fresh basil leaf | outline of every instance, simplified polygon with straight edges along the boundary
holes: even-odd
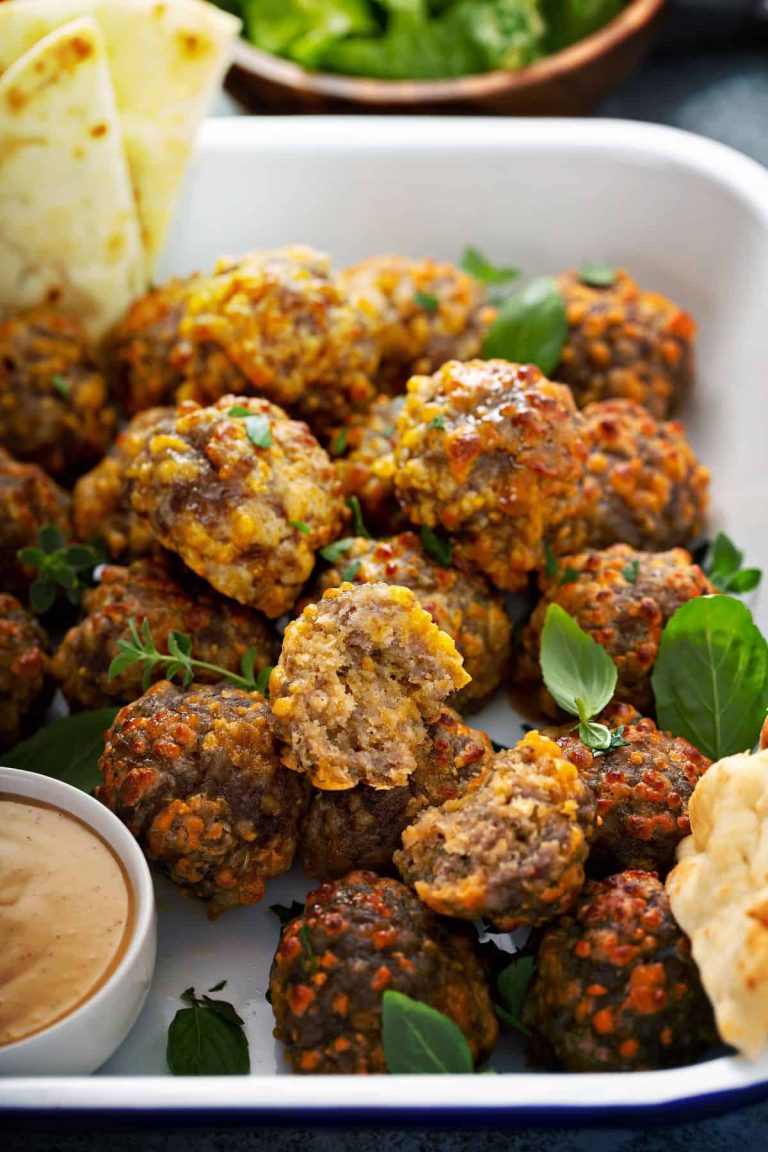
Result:
[[[169,1070],[175,1075],[243,1075],[251,1072],[248,1044],[242,1025],[227,1018],[209,1004],[196,1002],[190,1006],[178,1010],[169,1027],[166,1053]]]
[[[601,288],[612,286],[616,280],[616,272],[614,268],[604,265],[596,263],[587,263],[580,268],[579,276],[582,282],[591,287]]]
[[[201,1004],[224,1020],[232,1024],[243,1026],[244,1022],[237,1012],[232,1004],[226,1001],[213,999],[204,993],[200,998]]]
[[[747,568],[735,573],[728,579],[725,591],[739,594],[743,594],[754,589],[760,584],[762,577],[762,570],[754,568]]]
[[[346,537],[338,540],[330,544],[319,550],[319,555],[325,560],[330,563],[337,563],[342,557],[352,546],[354,542],[354,537]]]
[[[595,751],[606,752],[612,748],[612,734],[609,728],[602,724],[589,721],[580,721],[578,728],[579,738],[586,746]]]
[[[734,597],[719,594],[690,600],[678,609],[665,626],[652,676],[652,682],[659,727],[686,739],[713,761],[752,748],[757,740],[768,702],[768,644],[755,624],[748,608]]]
[[[441,567],[448,568],[452,566],[452,544],[450,539],[437,532],[428,526],[423,524],[420,534],[421,542],[425,552],[435,560]]]
[[[269,911],[276,915],[279,920],[281,925],[284,926],[300,915],[304,912],[305,905],[299,902],[294,900],[290,906],[275,904],[269,906]]]
[[[497,979],[496,988],[503,1005],[495,1006],[496,1013],[502,1021],[528,1036],[529,1032],[522,1023],[523,1006],[535,969],[535,963],[533,957],[525,956],[513,960],[502,970]]]
[[[501,306],[496,319],[485,337],[483,351],[486,358],[500,358],[523,364],[536,364],[545,375],[550,375],[558,365],[567,337],[568,327],[563,296],[553,279],[545,277],[535,280],[508,298]]]
[[[762,571],[755,568],[741,569],[744,555],[727,535],[720,532],[707,548],[701,560],[702,569],[719,592],[740,594],[750,591],[759,585],[762,577]]]
[[[510,267],[496,266],[489,262],[477,248],[467,247],[464,251],[460,263],[462,269],[477,280],[489,286],[497,286],[505,284],[518,278],[520,274],[517,268]]]
[[[114,721],[119,709],[112,707],[73,714],[41,728],[35,735],[19,743],[3,757],[4,765],[56,778],[90,793],[102,780],[97,766],[105,745],[104,734]]]
[[[384,1056],[387,1068],[391,1074],[458,1073],[472,1073],[473,1060],[465,1035],[454,1021],[430,1006],[393,990],[386,990],[382,998],[382,1036]]]
[[[611,701],[617,681],[617,669],[609,654],[559,605],[551,603],[547,609],[541,640],[540,661],[544,682],[548,690],[562,709],[585,720],[599,713]],[[581,711],[577,702],[582,702]]]

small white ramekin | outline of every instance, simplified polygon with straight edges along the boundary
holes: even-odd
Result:
[[[100,835],[112,848],[125,868],[134,895],[134,927],[126,952],[111,977],[80,1007],[42,1031],[11,1044],[0,1046],[0,1076],[81,1075],[92,1073],[108,1059],[122,1042],[137,1019],[149,990],[156,959],[156,914],[152,879],[145,859],[134,838],[113,813],[89,795],[54,778],[0,766],[0,792],[43,802],[76,817]]]

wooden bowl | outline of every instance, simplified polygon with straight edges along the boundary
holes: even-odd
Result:
[[[387,81],[309,71],[296,64],[265,52],[241,40],[237,43],[232,67],[227,80],[227,89],[246,106],[261,113],[333,113],[474,114],[578,116],[588,114],[632,73],[650,46],[665,0],[632,0],[619,16],[599,31],[572,46],[516,72],[501,71],[437,81]]]

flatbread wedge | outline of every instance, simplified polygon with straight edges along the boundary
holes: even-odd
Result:
[[[48,300],[79,316],[95,338],[117,320],[145,283],[145,260],[102,35],[92,18],[81,18],[43,38],[0,77],[0,315],[14,313]]]
[[[149,277],[154,272],[176,204],[195,134],[225,73],[233,43],[240,29],[240,20],[201,0],[8,0],[0,5],[0,73],[42,37],[76,15],[92,15],[104,34],[117,105],[122,122],[127,160],[138,208]]]

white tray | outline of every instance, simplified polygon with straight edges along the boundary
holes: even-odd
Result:
[[[627,266],[641,282],[671,295],[693,311],[700,325],[700,382],[686,417],[698,451],[714,473],[713,524],[726,524],[734,540],[748,547],[748,561],[768,569],[765,507],[768,500],[768,173],[753,162],[718,144],[666,128],[611,121],[290,118],[209,121],[203,129],[165,262],[164,274],[209,267],[222,254],[301,241],[327,250],[339,264],[385,251],[457,259],[466,244],[476,245],[498,263],[519,265],[528,273],[556,272],[592,259]],[[507,1040],[493,1062],[503,1075],[466,1077],[290,1077],[272,1033],[272,1013],[263,996],[279,924],[266,905],[304,897],[307,881],[296,873],[270,884],[264,905],[225,914],[213,924],[202,906],[184,900],[166,881],[157,880],[160,928],[158,968],[145,1010],[123,1046],[96,1077],[0,1081],[0,1107],[18,1113],[108,1112],[111,1118],[189,1118],[292,1123],[413,1121],[456,1124],[470,1120],[588,1122],[646,1113],[721,1108],[768,1090],[768,1057],[753,1065],[733,1056],[668,1072],[595,1075],[557,1075],[524,1073],[521,1052]],[[226,977],[228,994],[246,1020],[254,1075],[242,1078],[174,1078],[165,1072],[165,1035],[182,990],[192,983],[201,991]],[[519,721],[500,698],[477,721],[501,742],[520,736]],[[753,604],[765,630],[767,615]]]

